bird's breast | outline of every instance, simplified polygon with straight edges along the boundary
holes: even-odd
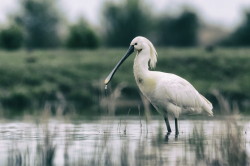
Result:
[[[152,72],[148,70],[148,66],[147,65],[148,59],[144,60],[142,55],[137,55],[135,60],[134,63],[134,67],[133,65],[134,70],[134,74],[136,82],[140,90],[146,97],[151,98],[151,97],[155,91],[156,85],[156,80],[153,73]]]
[[[140,77],[139,77],[137,82],[140,84],[143,84],[143,79]]]
[[[135,76],[136,82],[139,88],[143,94],[150,98],[154,93],[155,92],[156,84],[156,80],[152,79],[154,78],[139,76]]]

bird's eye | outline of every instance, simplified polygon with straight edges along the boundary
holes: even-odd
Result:
[[[137,45],[137,43],[136,43],[133,45]]]

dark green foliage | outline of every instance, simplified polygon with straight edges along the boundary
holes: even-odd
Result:
[[[59,46],[59,26],[58,28],[59,20],[59,15],[54,6],[55,1],[45,0],[40,1],[36,0],[23,0],[22,5],[23,14],[20,15],[22,16],[18,16],[16,20],[22,25],[24,29],[26,34],[26,38],[25,43],[28,48],[50,48]]]
[[[221,42],[221,45],[228,46],[250,46],[250,11],[245,13],[245,20],[242,25],[235,30],[228,38]]]
[[[22,31],[19,26],[13,25],[8,28],[1,31],[0,32],[0,47],[1,47],[8,50],[14,50],[18,49],[22,46],[23,42],[23,35]]]
[[[104,93],[104,86],[103,81],[127,49],[121,50],[99,49],[94,51],[87,50],[83,51],[34,51],[30,53],[20,51],[18,52],[0,52],[0,102],[3,107],[15,108],[22,109],[20,108],[44,107],[45,102],[60,102],[62,95],[67,105],[74,105],[77,110],[98,111],[101,98]],[[230,101],[236,101],[239,105],[241,110],[249,108],[248,101],[250,98],[250,61],[249,59],[250,49],[218,49],[212,53],[208,53],[204,50],[200,49],[172,49],[158,48],[158,62],[156,70],[165,72],[174,73],[188,80],[198,91],[209,99],[216,106],[217,100],[213,97],[212,90],[216,89]],[[119,100],[126,101],[140,101],[139,90],[134,80],[133,71],[133,54],[121,66],[108,86],[110,93],[114,92],[118,84],[125,82],[127,86],[123,89]],[[137,109],[138,105],[128,107]],[[129,110],[126,108],[118,109],[119,110]]]
[[[112,3],[108,3],[106,4],[104,9],[105,25],[105,42],[108,46],[119,47],[124,46],[128,46],[132,39],[136,36],[147,36],[149,33],[150,27],[153,23],[150,23],[150,12],[147,8],[147,7],[141,5],[145,3],[144,2],[140,0],[125,0],[123,4],[118,6]]]
[[[1,101],[3,105],[4,106],[8,106],[6,107],[10,106],[13,109],[19,109],[26,108],[30,106],[30,102],[32,99],[29,94],[28,89],[25,88],[27,87],[16,87],[18,88],[13,88],[11,92],[10,91],[11,95],[6,95]]]
[[[185,47],[196,46],[198,42],[199,21],[196,14],[192,11],[185,10],[180,16],[176,17],[167,17],[157,18],[151,19],[151,10],[146,6],[142,6],[142,0],[124,0],[124,3],[117,5],[113,3],[107,3],[104,9],[105,25],[105,42],[108,46],[119,47],[123,46],[127,46],[135,36],[144,36],[148,37],[153,34],[155,36],[154,40],[158,41],[158,44],[164,46],[176,46]]]
[[[66,42],[66,46],[69,48],[73,49],[88,48],[97,48],[99,44],[99,41],[97,36],[93,30],[82,20],[81,20],[75,25],[71,26],[69,32],[69,36]]]
[[[159,45],[168,46],[179,46],[183,47],[194,46],[197,44],[198,31],[199,27],[199,22],[197,17],[195,13],[190,11],[184,11],[180,16],[175,18],[173,17],[164,17],[159,20],[159,23],[157,28],[158,38]]]

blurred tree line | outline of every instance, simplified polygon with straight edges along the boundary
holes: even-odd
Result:
[[[250,11],[246,11],[245,13],[245,17],[243,22],[241,26],[240,26],[230,35],[225,39],[221,41],[221,45],[226,46],[232,46],[236,47],[241,46],[245,47],[246,46],[250,46]]]
[[[66,27],[67,30],[67,35],[62,35],[61,31],[66,26],[61,24],[63,19],[61,12],[56,7],[56,1],[45,0],[41,1],[35,0],[22,0],[21,3],[22,10],[14,19],[12,24],[0,30],[0,46],[5,49],[12,50],[18,49],[22,47],[29,49],[45,49],[63,47],[71,49],[92,48],[96,48],[102,45],[110,47],[120,47],[127,46],[134,37],[139,35],[148,37],[160,46],[187,47],[197,46],[199,44],[198,39],[199,30],[201,26],[201,22],[195,12],[191,10],[185,10],[180,14],[176,16],[171,16],[167,14],[160,16],[162,17],[153,16],[152,12],[147,4],[141,2],[141,0],[125,0],[120,3],[115,3],[110,1],[105,3],[103,9],[103,20],[102,27],[95,29],[84,19],[80,19],[76,24]],[[228,37],[216,43],[225,46],[250,46],[250,12],[246,12],[245,16],[246,16],[244,23],[240,26],[230,35]]]
[[[146,6],[141,6],[144,4],[139,1],[141,0],[125,0],[124,2],[120,4],[116,4],[109,2],[104,5],[104,21],[105,25],[104,34],[105,45],[113,47],[117,47],[128,46],[131,41],[134,37],[139,35],[144,36],[145,36],[149,35],[153,27],[153,19],[150,18],[151,16],[149,8]]]

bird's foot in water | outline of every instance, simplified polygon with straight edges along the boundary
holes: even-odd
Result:
[[[167,132],[167,134],[165,136],[165,142],[168,142],[169,141],[169,137],[171,133],[172,132]],[[179,132],[176,132],[175,135],[175,140],[178,140]]]
[[[167,132],[167,134],[165,136],[165,142],[168,142],[169,138],[169,136],[171,133],[172,132]]]
[[[175,134],[175,138],[177,141],[179,134],[179,132],[176,132]]]

